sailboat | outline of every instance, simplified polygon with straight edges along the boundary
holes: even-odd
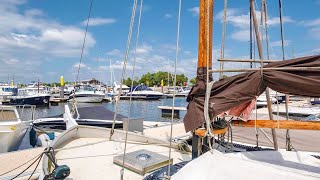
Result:
[[[255,152],[250,151],[240,152],[222,144],[218,144],[227,132],[229,125],[260,128],[309,129],[320,130],[320,125],[310,122],[283,121],[279,122],[270,120],[265,122],[236,119],[225,123],[224,112],[238,112],[242,115],[249,109],[252,102],[269,86],[280,92],[298,95],[320,97],[319,91],[314,88],[306,89],[298,86],[319,84],[319,74],[320,56],[307,57],[272,63],[260,69],[255,69],[245,73],[223,79],[214,83],[210,83],[212,70],[211,53],[212,32],[213,6],[213,0],[200,0],[199,58],[197,72],[198,76],[197,83],[192,89],[187,98],[189,102],[187,114],[184,120],[185,130],[193,132],[192,143],[192,160],[185,147],[190,147],[184,143],[167,141],[147,136],[133,132],[78,125],[68,113],[64,118],[67,128],[62,134],[51,143],[41,161],[41,170],[39,179],[65,178],[80,179],[144,179],[166,179],[219,179],[316,179],[320,179],[319,153],[294,151],[266,151],[262,148],[257,148]],[[306,76],[301,78],[308,78],[308,82],[303,80],[298,83],[294,83],[296,79],[291,79],[286,76],[291,73],[302,74],[308,68]],[[275,73],[274,86],[266,81],[270,73]],[[289,86],[283,83],[284,79],[289,82]],[[279,71],[284,77],[277,75]],[[137,11],[134,7],[132,12]],[[176,163],[176,166],[169,166]]]

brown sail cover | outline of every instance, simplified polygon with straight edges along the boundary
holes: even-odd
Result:
[[[215,116],[241,104],[247,103],[264,92],[267,87],[279,92],[292,95],[311,97],[320,97],[320,69],[303,69],[303,67],[320,67],[320,55],[315,56],[303,57],[290,60],[275,62],[264,66],[264,68],[280,68],[301,67],[301,69],[293,70],[268,70],[264,69],[261,75],[261,70],[244,73],[223,79],[214,83],[212,87],[209,108],[210,106],[209,113],[213,116]],[[204,95],[206,90],[205,82],[198,79],[197,83],[191,90],[187,98],[189,103],[187,112],[184,118],[184,123],[186,132],[196,129],[204,123],[204,116],[203,112],[204,102]]]

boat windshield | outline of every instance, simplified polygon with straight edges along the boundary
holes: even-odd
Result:
[[[140,85],[138,86],[133,86],[135,87],[131,88],[131,92],[133,88],[133,91],[153,91],[151,88],[145,85]]]

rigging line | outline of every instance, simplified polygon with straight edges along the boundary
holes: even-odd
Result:
[[[221,59],[224,59],[224,55],[225,43],[225,38],[226,28],[226,24],[227,8],[227,0],[224,0],[224,9],[223,22],[222,37],[221,50],[220,54],[221,52]],[[224,63],[225,62],[220,62],[220,69],[223,69]],[[224,78],[223,77],[223,72],[221,72],[220,75],[220,79]]]
[[[134,78],[135,72],[136,58],[138,45],[139,41],[140,29],[141,20],[142,12],[143,0],[141,0],[140,3],[140,8],[138,22],[138,26],[137,30],[136,41],[134,55],[134,59],[133,66],[131,87],[133,88]],[[126,128],[125,141],[124,151],[123,156],[122,166],[121,173],[121,179],[123,179],[124,171],[124,166],[126,154],[127,145],[128,133],[128,129],[130,128]],[[130,95],[129,106],[128,121],[127,123],[129,127],[130,121],[131,112],[132,106],[132,91]]]
[[[284,41],[284,35],[283,24],[283,20],[282,16],[283,18],[282,7],[282,0],[279,0],[279,6],[280,22],[281,37],[282,51],[282,59],[285,60],[285,56]],[[286,94],[285,97],[285,102],[286,116],[287,121],[289,118],[288,106],[289,100],[289,95]],[[287,136],[286,140],[287,150],[290,150],[290,144],[291,146],[290,139],[290,132],[288,128],[286,132],[286,138]]]
[[[131,21],[130,24],[128,36],[126,50],[124,59],[123,64],[122,75],[120,83],[120,87],[118,95],[118,100],[120,100],[120,98],[122,91],[122,85],[125,75],[126,67],[129,53],[130,49],[131,40],[133,28],[135,17],[137,2],[137,0],[134,0],[133,6],[132,9]],[[116,101],[114,117],[113,116],[113,121],[112,128],[110,132],[110,136],[109,139],[111,139],[114,132],[116,118],[117,118],[118,107],[119,101]]]
[[[252,51],[253,45],[252,38],[253,34],[252,25],[252,13],[251,9],[250,0],[249,0],[250,10],[250,59],[254,58],[253,57],[253,49]],[[251,61],[250,66],[251,69],[253,67],[253,63]]]
[[[169,154],[168,171],[167,177],[168,175],[168,177],[172,176],[170,174],[171,167],[170,169],[171,159],[171,154],[172,142],[173,126],[174,114],[175,100],[176,90],[175,92],[176,87],[177,71],[177,67],[179,51],[179,44],[180,32],[180,28],[181,10],[181,0],[179,0],[178,18],[177,30],[176,45],[175,66],[174,64],[174,80],[173,84],[174,88],[173,96],[172,107],[171,119],[170,132],[170,139],[169,144],[170,142]]]
[[[267,5],[265,0],[263,0],[264,14],[264,25],[265,29],[266,43],[267,57],[268,61],[270,59],[269,46],[269,40],[268,33],[268,29],[267,16],[268,18],[267,13]]]
[[[33,160],[36,159],[40,158],[38,157],[43,154],[43,152],[37,155],[31,159],[20,165],[13,169],[6,172],[2,174],[0,174],[0,176],[4,176],[4,175],[9,173],[15,170],[16,170],[21,167],[27,164]]]
[[[90,18],[92,9],[93,1],[94,0],[91,0],[90,5],[88,17],[86,25],[86,28],[83,42],[82,46],[80,59],[79,62],[80,60],[78,67],[76,78],[76,85],[79,80],[79,74],[80,70],[83,57],[84,50],[85,46],[86,40],[88,29]]]

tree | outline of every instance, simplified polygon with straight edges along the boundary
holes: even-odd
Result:
[[[193,85],[197,84],[196,83],[196,77],[191,79],[190,80],[189,82]]]

